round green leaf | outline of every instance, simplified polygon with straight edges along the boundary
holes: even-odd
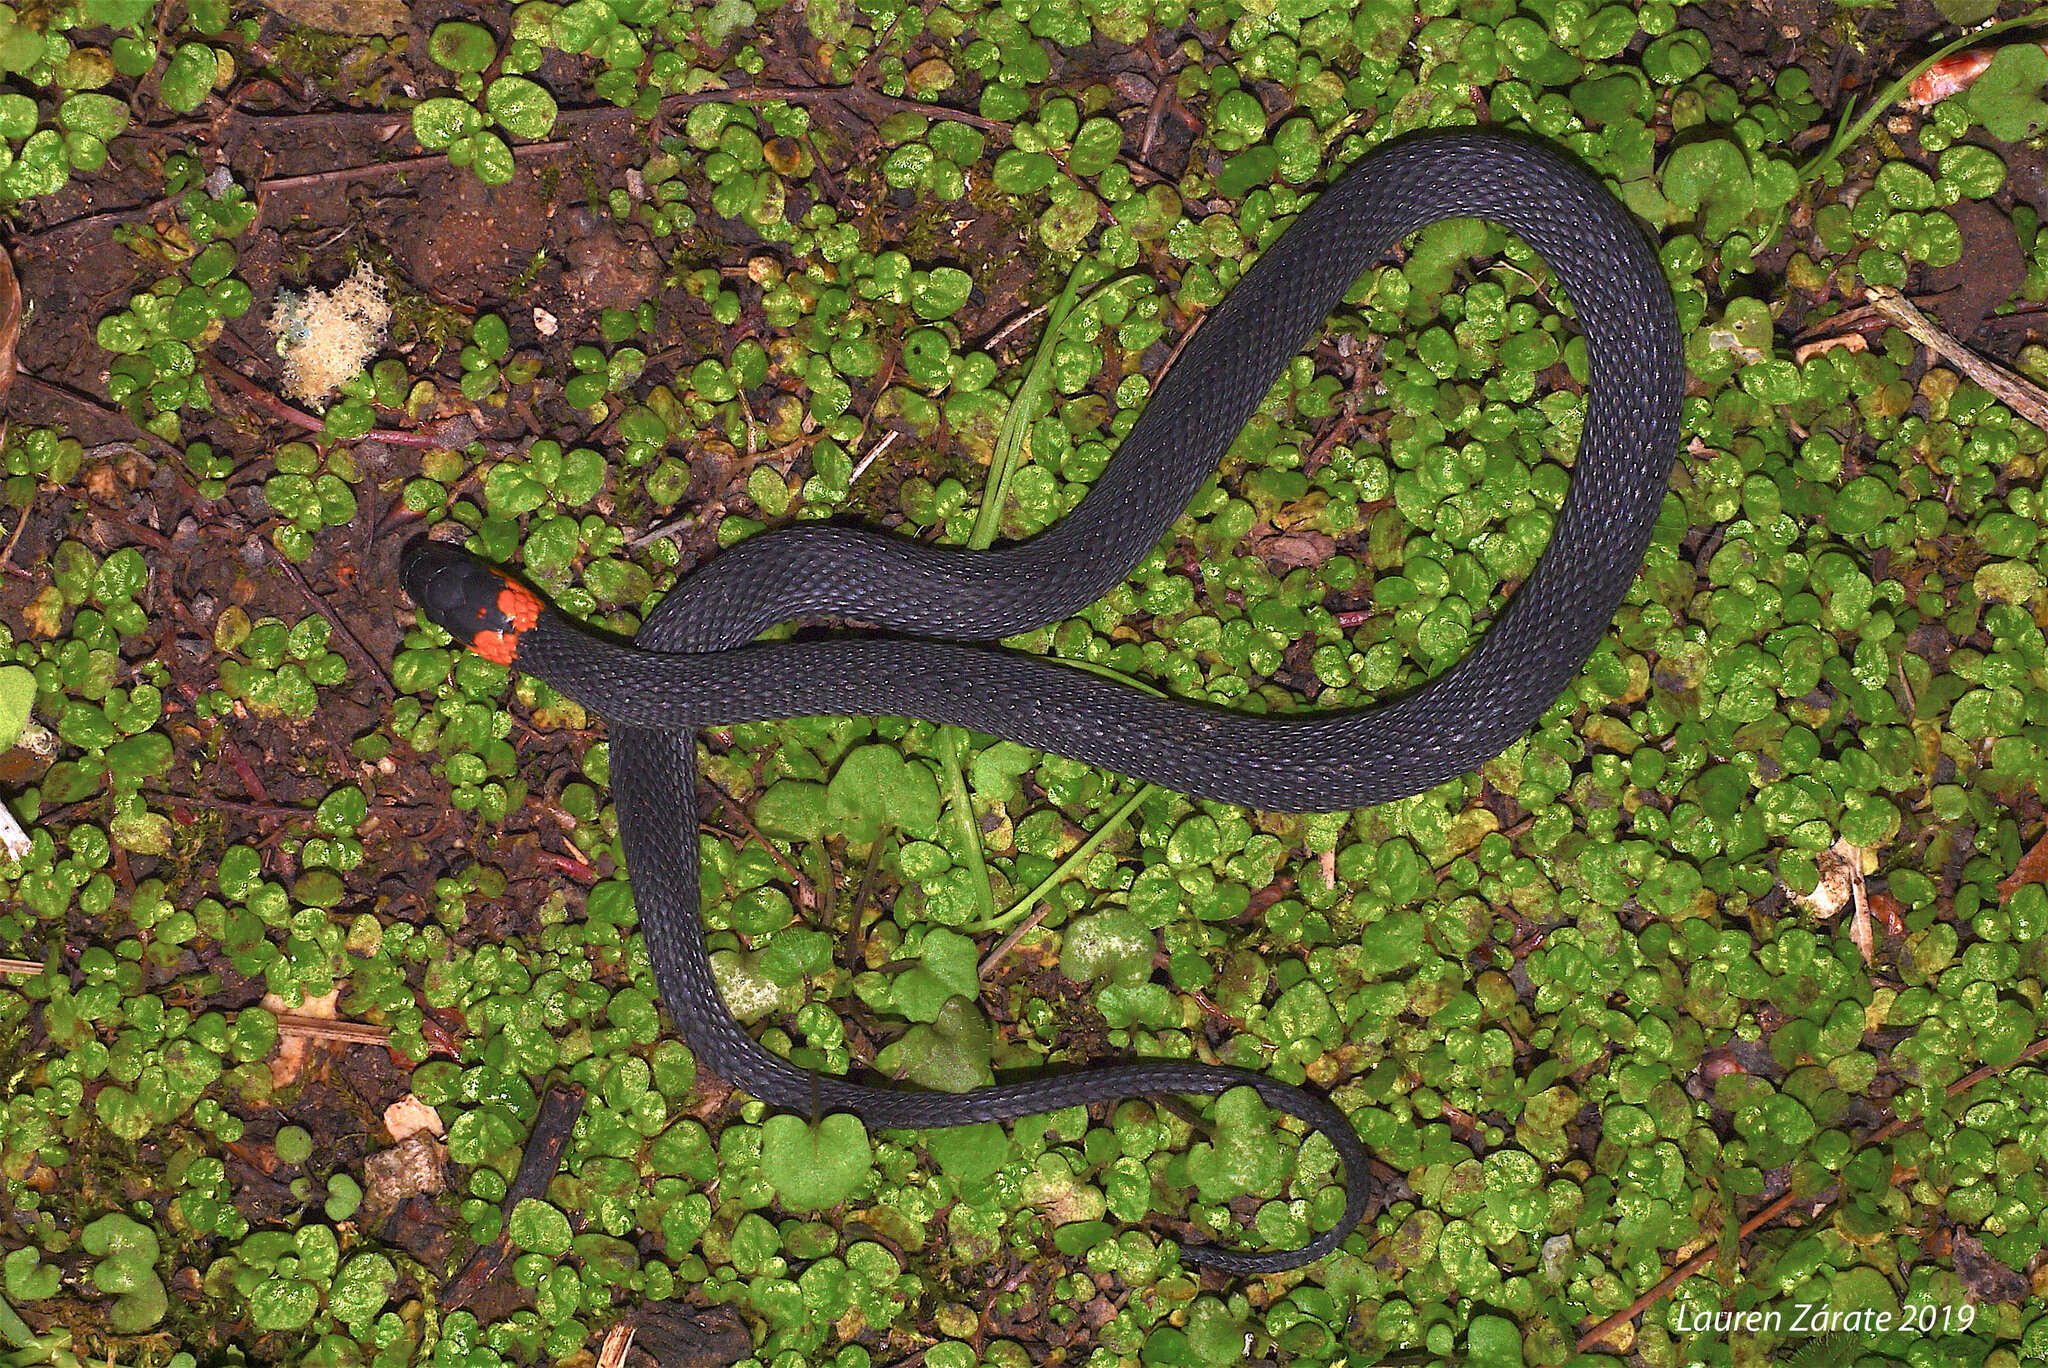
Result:
[[[557,1256],[566,1253],[570,1246],[572,1234],[568,1219],[559,1209],[539,1199],[525,1198],[516,1205],[507,1223],[507,1229],[514,1244],[524,1250],[544,1255]]]
[[[474,23],[450,21],[438,25],[430,35],[427,55],[436,63],[457,73],[479,73],[489,67],[497,53],[497,41],[491,31]]]
[[[815,1127],[795,1115],[778,1115],[768,1118],[762,1127],[761,1172],[788,1207],[805,1210],[833,1207],[853,1195],[865,1182],[873,1166],[873,1151],[865,1128],[857,1117],[843,1114],[826,1115]]]
[[[220,62],[213,49],[201,43],[186,43],[179,47],[166,67],[159,86],[160,94],[166,105],[180,113],[190,113],[207,97],[220,73]]]
[[[558,110],[556,101],[546,88],[531,80],[517,76],[503,76],[492,82],[485,97],[485,108],[502,128],[513,137],[530,140],[544,138],[553,128]]]

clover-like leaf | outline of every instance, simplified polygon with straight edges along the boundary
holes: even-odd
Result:
[[[1216,1105],[1215,1139],[1192,1147],[1186,1166],[1204,1201],[1223,1201],[1240,1195],[1269,1193],[1277,1189],[1285,1161],[1274,1135],[1273,1114],[1251,1088],[1235,1088],[1223,1094]]]
[[[349,1325],[366,1325],[385,1305],[397,1280],[397,1270],[389,1258],[380,1252],[369,1252],[352,1257],[342,1268],[329,1293],[329,1306],[337,1318]]]
[[[1729,139],[1708,139],[1682,144],[1667,157],[1662,176],[1664,193],[1673,206],[1691,212],[1697,219],[1701,236],[1713,242],[1724,238],[1756,208],[1757,193],[1749,162],[1740,145]]]
[[[91,1222],[80,1235],[80,1243],[87,1252],[102,1259],[137,1263],[146,1267],[154,1264],[160,1253],[159,1240],[150,1228],[121,1213],[110,1213]]]
[[[760,1170],[786,1206],[801,1210],[814,1210],[838,1205],[859,1191],[873,1169],[873,1149],[864,1125],[857,1117],[846,1114],[828,1115],[814,1126],[799,1117],[785,1114],[769,1117],[762,1126]]]
[[[507,1222],[507,1229],[515,1245],[524,1250],[551,1256],[566,1253],[571,1241],[571,1228],[567,1218],[559,1209],[542,1200],[526,1197],[515,1206]]]
[[[1477,1315],[1472,1318],[1467,1331],[1469,1362],[1477,1368],[1520,1368],[1524,1361],[1521,1332],[1512,1320],[1498,1315]]]
[[[119,1334],[130,1335],[141,1334],[158,1324],[168,1311],[167,1292],[160,1278],[152,1274],[133,1289],[117,1298],[109,1313],[109,1327]]]
[[[940,1091],[961,1092],[992,1080],[990,1057],[992,1039],[990,1026],[975,1004],[963,996],[948,999],[929,1025],[918,1025],[877,1054],[877,1066],[885,1072],[900,1075],[920,1085]]]
[[[1013,1144],[1006,1128],[994,1123],[985,1123],[977,1125],[957,1126],[931,1132],[922,1138],[924,1147],[945,1173],[964,1185],[978,1184],[991,1176],[1007,1162],[1013,1152]]]
[[[445,96],[437,96],[422,101],[414,107],[412,114],[414,136],[421,146],[433,150],[446,149],[458,140],[472,135],[482,127],[482,118],[474,106],[465,101]]]
[[[485,96],[485,107],[492,117],[512,136],[528,140],[544,138],[553,128],[559,110],[555,99],[546,88],[524,77],[504,76],[492,82]]]
[[[207,97],[220,73],[219,60],[213,49],[201,43],[185,43],[176,50],[159,81],[159,94],[167,106],[180,113],[190,113]]]
[[[289,1277],[272,1277],[260,1284],[250,1296],[251,1322],[257,1329],[267,1331],[285,1331],[301,1329],[310,1323],[319,1308],[320,1290],[310,1283]]]
[[[61,1286],[61,1273],[57,1267],[41,1264],[38,1251],[32,1245],[9,1252],[4,1260],[5,1296],[14,1301],[39,1300],[55,1296]]]
[[[979,992],[977,949],[970,939],[950,930],[936,929],[926,934],[920,949],[920,963],[893,980],[893,1004],[902,1015],[914,1021],[935,1022],[947,1002],[954,997],[974,998]]]
[[[1116,908],[1078,918],[1063,932],[1060,962],[1061,972],[1071,980],[1084,983],[1105,980],[1113,982],[1142,980],[1150,975],[1157,946],[1156,936],[1139,915],[1127,908]]]
[[[427,55],[436,63],[457,73],[480,73],[488,67],[497,55],[497,40],[490,30],[474,23],[451,21],[438,24],[430,36]]]
[[[858,846],[872,843],[884,830],[894,828],[913,838],[931,839],[936,833],[941,808],[937,784],[927,767],[906,760],[893,746],[871,745],[858,748],[846,757],[828,785],[827,812],[849,841]]]

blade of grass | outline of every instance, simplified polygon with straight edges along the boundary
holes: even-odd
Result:
[[[1072,876],[1121,827],[1142,801],[1156,791],[1157,786],[1145,783],[1108,816],[1092,835],[1072,852],[1042,881],[1003,912],[963,929],[974,933],[1005,930],[1029,914],[1032,908],[1052,890]]]
[[[968,735],[963,729],[949,726],[942,729],[939,746],[948,786],[948,805],[955,824],[961,849],[973,852],[973,858],[966,866],[979,917],[986,918],[994,913],[993,889],[961,757],[968,744]]]
[[[1118,276],[1100,284],[1083,298],[1082,289],[1095,279],[1092,263],[1083,262],[1070,274],[1066,286],[1048,312],[1045,329],[1024,380],[1007,410],[991,459],[983,499],[966,545],[972,550],[985,550],[994,542],[1010,482],[1026,451],[1031,427],[1044,412],[1052,384],[1051,362],[1069,320],[1123,278]],[[978,922],[987,923],[995,918],[992,883],[961,759],[968,745],[965,730],[948,726],[941,731],[940,752],[948,784],[949,804],[960,850],[972,854],[965,863],[977,905]]]

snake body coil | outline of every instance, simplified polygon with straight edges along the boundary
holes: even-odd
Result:
[[[809,523],[746,540],[703,567],[664,598],[630,646],[591,636],[515,583],[444,546],[416,541],[402,570],[409,595],[461,641],[546,681],[610,721],[612,786],[639,916],[664,1001],[699,1063],[761,1100],[793,1112],[849,1111],[874,1128],[928,1128],[994,1121],[1144,1093],[1215,1094],[1240,1085],[1326,1134],[1343,1162],[1348,1198],[1340,1220],[1303,1248],[1264,1254],[1185,1246],[1183,1259],[1246,1274],[1291,1268],[1327,1254],[1365,1214],[1370,1193],[1366,1153],[1342,1112],[1320,1097],[1246,1070],[1173,1062],[1120,1064],[942,1095],[861,1085],[799,1069],[754,1043],[723,1005],[698,924],[695,727],[807,715],[903,715],[968,726],[1207,798],[1287,811],[1343,810],[1417,793],[1484,763],[1529,729],[1582,667],[1634,578],[1661,504],[1677,439],[1683,375],[1678,327],[1665,280],[1649,242],[1600,183],[1562,155],[1516,137],[1464,130],[1398,140],[1333,183],[1262,256],[1191,340],[1086,498],[1058,524],[1031,540],[979,553],[922,545],[878,531]],[[1560,279],[1583,329],[1591,380],[1573,482],[1542,561],[1468,658],[1436,680],[1390,705],[1359,711],[1257,717],[1148,696],[1058,664],[991,649],[887,635],[748,646],[773,624],[824,613],[934,639],[992,640],[1070,616],[1116,585],[1166,533],[1280,374],[1366,268],[1408,233],[1438,220],[1468,216],[1495,220],[1531,243]]]

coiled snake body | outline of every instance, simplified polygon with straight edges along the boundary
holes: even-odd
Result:
[[[1083,502],[1032,540],[977,553],[919,544],[879,531],[820,523],[793,526],[743,542],[700,569],[661,601],[630,646],[591,635],[509,579],[445,545],[415,541],[402,568],[408,594],[459,641],[552,685],[609,720],[612,788],[640,920],[665,1004],[700,1064],[768,1104],[800,1113],[849,1111],[871,1127],[916,1129],[995,1121],[1139,1094],[1216,1094],[1241,1085],[1326,1134],[1343,1162],[1348,1200],[1340,1220],[1301,1249],[1262,1253],[1184,1246],[1183,1259],[1245,1274],[1291,1268],[1329,1253],[1367,1211],[1368,1156],[1342,1112],[1317,1095],[1246,1070],[1178,1062],[1123,1063],[943,1095],[863,1085],[798,1069],[753,1041],[722,1003],[698,922],[695,727],[798,716],[884,714],[960,724],[1206,798],[1286,811],[1339,811],[1414,794],[1484,763],[1529,729],[1582,667],[1635,576],[1659,509],[1677,439],[1683,375],[1677,320],[1654,250],[1614,198],[1577,164],[1537,144],[1498,134],[1464,130],[1403,138],[1340,177],[1265,253],[1195,335]],[[1073,615],[1122,580],[1179,516],[1278,376],[1367,267],[1407,234],[1434,221],[1467,215],[1498,221],[1534,246],[1564,286],[1583,329],[1591,381],[1573,480],[1545,555],[1477,647],[1457,667],[1398,701],[1369,710],[1257,717],[1151,696],[1045,660],[952,642],[997,639]],[[770,625],[822,613],[911,634],[748,645]]]

